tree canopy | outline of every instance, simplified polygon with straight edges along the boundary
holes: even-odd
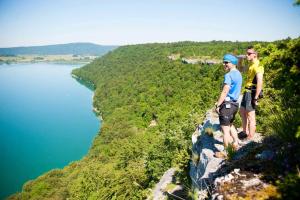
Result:
[[[300,136],[299,111],[299,52],[300,38],[293,40],[289,39],[271,43],[259,42],[230,42],[226,41],[198,42],[184,42],[161,44],[150,44],[123,46],[105,55],[82,68],[73,70],[73,74],[90,84],[95,85],[94,106],[100,113],[104,120],[100,131],[94,140],[89,152],[82,160],[71,163],[62,170],[53,170],[24,185],[22,192],[11,197],[15,199],[118,199],[143,199],[149,195],[149,190],[159,179],[164,172],[171,167],[177,167],[182,181],[188,181],[187,169],[190,156],[191,136],[196,125],[203,121],[203,116],[207,109],[211,108],[216,100],[221,88],[224,72],[221,64],[212,65],[198,64],[184,64],[179,60],[171,60],[167,57],[172,54],[178,54],[182,57],[205,57],[220,59],[226,53],[243,54],[249,45],[255,45],[259,52],[266,71],[265,86],[266,97],[261,102],[258,121],[260,130],[264,130],[265,134],[277,134],[285,141],[299,141]],[[290,121],[286,122],[287,116]]]

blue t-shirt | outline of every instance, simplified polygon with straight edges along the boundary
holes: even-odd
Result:
[[[236,69],[234,69],[229,72],[225,74],[224,79],[224,84],[226,84],[230,86],[230,89],[227,95],[227,97],[230,97],[230,100],[237,101],[239,97],[241,90],[242,82],[242,78],[241,73]]]

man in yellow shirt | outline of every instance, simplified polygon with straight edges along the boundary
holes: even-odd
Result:
[[[254,135],[256,130],[256,126],[255,109],[258,104],[258,101],[262,94],[263,77],[264,69],[262,65],[261,66],[258,57],[257,53],[254,49],[253,46],[249,46],[247,50],[247,59],[250,63],[250,65],[247,74],[247,80],[245,86],[245,92],[244,92],[241,104],[240,113],[242,119],[243,131],[246,135],[247,133],[247,138],[249,139],[253,138]]]

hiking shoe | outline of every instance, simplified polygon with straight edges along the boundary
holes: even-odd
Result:
[[[213,155],[217,158],[219,158],[226,159],[227,157],[227,156],[225,152],[221,151],[222,152],[217,152]]]
[[[247,138],[249,136],[243,131],[242,131],[238,133],[238,138],[241,140],[243,140]]]

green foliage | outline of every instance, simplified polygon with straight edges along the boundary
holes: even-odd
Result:
[[[194,166],[198,165],[200,159],[200,155],[196,152],[192,152],[191,158],[193,163],[193,165],[196,165]]]
[[[188,173],[188,167],[190,156],[191,136],[196,125],[201,121],[206,110],[211,107],[219,94],[224,72],[220,64],[215,66],[183,64],[178,60],[174,61],[169,60],[167,56],[174,53],[178,53],[183,57],[197,57],[205,56],[219,59],[226,53],[242,54],[250,44],[255,44],[260,56],[261,62],[265,67],[264,86],[265,98],[260,101],[257,118],[258,129],[268,134],[276,134],[286,142],[299,143],[300,133],[299,109],[300,105],[300,68],[300,38],[292,40],[288,39],[271,43],[255,42],[228,42],[216,41],[199,43],[195,42],[183,42],[163,44],[150,44],[126,46],[121,47],[107,54],[82,68],[74,70],[73,74],[95,88],[94,107],[99,110],[104,120],[102,124],[101,131],[95,138],[88,154],[81,160],[70,164],[61,170],[53,170],[38,178],[25,184],[21,193],[10,198],[14,199],[145,199],[149,194],[149,188],[153,186],[167,169],[171,167],[177,167],[178,171],[176,175],[185,185],[189,184]],[[298,184],[298,178],[296,183],[287,180],[282,189],[291,188]],[[233,157],[234,150],[230,146],[227,150],[229,159]],[[149,126],[152,121],[156,121],[156,126]]]
[[[174,155],[174,163],[177,168],[177,170],[175,176],[178,179],[176,180],[180,180],[181,184],[186,185],[184,186],[191,185],[191,182],[189,178],[189,163],[191,155],[189,153],[187,149],[183,149]],[[199,155],[198,157],[198,162],[199,160]],[[195,162],[197,162],[196,160]]]
[[[205,133],[209,136],[213,137],[214,131],[213,127],[211,126],[206,128],[205,129]]]
[[[300,181],[298,168],[299,164],[300,129],[300,55],[300,38],[292,39],[288,38],[288,39],[279,41],[266,45],[257,45],[256,47],[261,57],[261,62],[265,68],[265,85],[264,83],[265,98],[261,100],[257,115],[258,128],[266,134],[273,135],[280,140],[280,144],[277,149],[276,170],[277,174],[282,173],[284,176],[277,183],[281,195],[280,199],[295,199],[299,198],[299,194],[298,190]],[[273,167],[272,170],[276,171]]]
[[[297,132],[300,125],[300,74],[300,38],[292,40],[290,39],[280,41],[264,46],[260,45],[256,46],[261,56],[261,61],[265,68],[265,85],[264,89],[266,97],[261,102],[258,111],[258,119],[259,129],[268,134],[276,134],[287,142],[299,142],[299,137],[297,137]]]
[[[227,158],[228,160],[232,160],[234,156],[236,153],[236,151],[233,144],[228,144],[228,145],[225,149],[225,150],[227,154]]]
[[[291,173],[285,177],[283,181],[278,181],[279,191],[280,191],[282,195],[280,199],[292,200],[293,199],[299,199],[300,195],[299,189],[300,187],[300,178],[299,173],[295,174]]]
[[[273,130],[273,133],[275,133],[281,138],[285,141],[293,141],[296,139],[300,140],[299,139],[298,132],[299,126],[296,126],[299,124],[300,114],[299,110],[296,110],[288,109],[283,112],[279,114],[274,117],[274,121],[271,122],[271,126]]]
[[[93,106],[99,110],[103,119],[101,131],[95,138],[87,156],[81,160],[73,163],[55,173],[50,172],[25,185],[20,195],[26,199],[138,199],[144,199],[149,194],[149,190],[159,179],[166,170],[171,167],[178,167],[177,177],[184,183],[188,185],[188,165],[190,157],[188,150],[191,145],[191,136],[197,123],[201,120],[203,115],[213,104],[219,94],[224,73],[222,65],[198,65],[184,64],[179,61],[171,61],[166,57],[173,53],[180,53],[183,57],[200,56],[207,56],[220,59],[226,53],[242,54],[248,45],[258,43],[242,42],[230,42],[214,41],[201,43],[197,42],[183,42],[163,44],[150,44],[126,46],[121,47],[107,54],[82,68],[73,70],[73,74],[93,86],[95,92]],[[154,126],[149,126],[154,119],[158,124]]]

